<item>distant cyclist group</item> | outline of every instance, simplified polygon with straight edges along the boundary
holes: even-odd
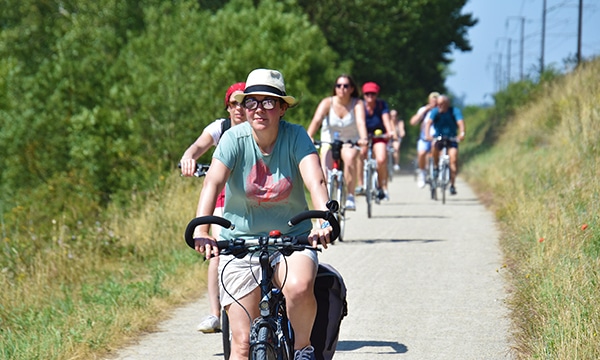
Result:
[[[389,200],[388,178],[391,173],[400,170],[399,155],[401,141],[405,134],[404,124],[395,109],[390,109],[387,102],[379,98],[380,86],[373,81],[365,82],[360,89],[350,75],[344,74],[337,77],[330,95],[321,100],[307,129],[282,119],[286,112],[297,104],[297,100],[286,93],[283,76],[278,70],[256,69],[249,73],[246,82],[232,84],[225,93],[224,105],[229,116],[210,123],[184,153],[180,161],[182,176],[192,176],[196,170],[196,161],[212,147],[216,147],[203,184],[195,216],[220,216],[230,221],[233,227],[220,230],[205,224],[195,228],[192,246],[209,260],[208,289],[211,314],[204,318],[198,326],[199,331],[209,333],[221,331],[221,308],[227,310],[231,340],[231,359],[249,359],[250,325],[248,318],[257,318],[261,293],[256,279],[261,275],[249,270],[258,259],[246,256],[223,255],[219,262],[219,248],[215,241],[221,239],[267,236],[272,229],[287,229],[287,222],[293,215],[309,209],[304,192],[307,188],[312,203],[311,210],[334,211],[327,204],[332,195],[326,183],[334,163],[342,165],[345,194],[340,205],[345,210],[356,210],[356,196],[365,194],[373,175],[376,201]],[[314,223],[303,222],[283,234],[291,236],[306,234],[313,248],[294,252],[285,257],[273,255],[271,262],[274,269],[274,285],[280,286],[286,300],[288,317],[293,330],[294,359],[316,359],[310,336],[316,312],[316,304],[313,292],[318,262],[316,247],[326,248],[332,239],[332,228],[328,222],[320,220]],[[422,125],[418,145],[418,187],[425,187],[426,159],[430,153],[436,165],[439,154],[438,137],[450,138],[448,145],[451,173],[451,194],[456,194],[455,179],[458,168],[458,143],[464,139],[465,129],[461,111],[451,106],[448,97],[432,91],[428,104],[420,108],[410,121],[412,125]],[[343,145],[337,148],[330,146],[339,140]],[[367,171],[372,160],[372,172]],[[314,144],[320,143],[320,151]]]

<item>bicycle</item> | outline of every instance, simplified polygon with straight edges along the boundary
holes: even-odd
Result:
[[[382,138],[386,138],[382,134],[381,130],[376,130],[374,135],[369,135],[367,157],[364,162],[363,169],[363,181],[365,185],[365,193],[366,197],[368,218],[372,218],[372,208],[373,200],[377,204],[379,204],[381,199],[383,199],[384,195],[383,190],[380,188],[379,183],[376,160],[373,156],[373,139]]]
[[[270,265],[270,257],[275,250],[285,256],[289,256],[295,251],[301,251],[308,248],[313,249],[309,244],[307,235],[295,236],[285,236],[278,230],[273,230],[266,236],[260,236],[250,239],[239,239],[221,240],[216,243],[221,253],[225,255],[229,254],[241,259],[248,254],[258,254],[262,277],[259,284],[261,291],[261,300],[259,304],[260,316],[252,321],[250,329],[250,360],[292,360],[294,356],[294,337],[293,330],[287,316],[285,300],[282,291],[273,285],[274,270]],[[288,225],[291,227],[303,221],[318,218],[328,221],[333,228],[331,244],[339,237],[340,227],[335,217],[339,204],[331,200],[327,204],[328,211],[320,211],[314,210],[302,212],[289,220]],[[189,247],[194,248],[193,234],[196,227],[205,224],[214,224],[233,229],[231,222],[225,218],[214,216],[203,216],[191,220],[186,227],[185,240]],[[228,360],[230,353],[230,339],[223,326],[224,358]],[[229,329],[228,319],[226,329]],[[284,288],[285,283],[280,286]]]
[[[458,140],[456,137],[438,136],[434,145],[436,147],[438,142],[441,147],[438,163],[438,170],[436,175],[434,172],[434,178],[436,179],[437,187],[441,189],[442,199],[442,204],[445,204],[446,198],[446,191],[450,182],[450,157],[447,151],[450,142],[457,142]]]
[[[345,225],[346,202],[347,190],[344,177],[344,164],[341,155],[341,151],[344,144],[350,144],[356,147],[357,143],[350,140],[344,141],[337,139],[332,142],[330,142],[315,140],[314,143],[319,148],[323,143],[331,145],[331,151],[333,160],[332,169],[328,169],[327,174],[327,186],[330,199],[337,201],[339,205],[339,209],[335,214],[340,227],[340,233],[338,237],[339,242],[343,240]]]
[[[426,175],[426,183],[429,184],[430,188],[431,199],[437,201],[437,178],[435,172],[435,167],[432,155],[430,153],[427,155],[428,169]]]
[[[387,145],[387,164],[388,178],[388,182],[390,182],[393,180],[394,172],[394,157],[395,151],[393,145],[393,144],[390,140]]]

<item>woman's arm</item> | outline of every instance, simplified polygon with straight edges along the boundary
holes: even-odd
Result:
[[[187,176],[192,176],[196,170],[196,160],[205,153],[215,143],[210,133],[204,130],[194,143],[189,146],[184,153],[180,161],[182,175]]]
[[[209,169],[205,177],[199,199],[196,213],[196,217],[213,215],[218,195],[222,190],[230,174],[230,170],[220,161],[213,158]],[[214,239],[209,234],[210,225],[202,225],[198,227],[194,233],[196,252],[204,253],[207,258],[218,255],[218,248],[214,246]]]
[[[328,210],[326,205],[329,200],[329,198],[323,173],[317,153],[311,153],[303,158],[299,164],[299,169],[305,185],[310,193],[313,209],[318,210]],[[319,227],[312,230],[308,238],[312,241],[313,247],[317,246],[319,241],[325,249],[330,241],[332,227],[323,228]]]
[[[311,139],[313,140],[316,133],[321,126],[324,118],[328,110],[331,106],[331,96],[322,100],[319,104],[316,110],[309,126],[307,132]]]

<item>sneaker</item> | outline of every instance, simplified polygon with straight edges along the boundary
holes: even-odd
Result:
[[[381,199],[388,201],[390,200],[389,196],[389,192],[386,190],[384,190],[383,193],[383,198]]]
[[[456,189],[454,185],[451,185],[449,190],[451,195],[456,195],[457,193]]]
[[[393,167],[394,172],[398,173],[399,171],[400,173],[400,166],[397,164],[396,163]]]
[[[197,328],[197,330],[203,333],[211,333],[220,332],[221,328],[221,326],[220,321],[218,317],[213,315],[209,315],[203,319],[200,323]]]
[[[294,360],[316,360],[316,358],[314,353],[314,349],[310,344],[302,349],[298,350],[295,351]]]
[[[348,195],[345,204],[345,209],[351,211],[355,211],[356,209],[355,201],[354,196],[350,195]]]
[[[355,194],[358,196],[363,195],[364,197],[365,193],[365,190],[363,186],[357,186],[355,189]]]
[[[419,188],[424,188],[426,184],[426,180],[425,179],[426,175],[424,171],[420,171],[418,175],[418,179],[417,184]]]

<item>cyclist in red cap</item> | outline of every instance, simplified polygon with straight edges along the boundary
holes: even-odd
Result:
[[[380,90],[379,85],[374,82],[366,82],[362,88],[365,107],[365,114],[367,129],[369,136],[373,136],[376,130],[380,130],[384,136],[383,138],[373,138],[373,153],[377,163],[380,192],[379,198],[389,200],[389,194],[387,188],[388,171],[387,168],[387,143],[390,139],[395,140],[397,137],[394,132],[393,125],[391,121],[387,102],[377,98]],[[359,177],[362,184],[362,165],[359,168]]]
[[[235,100],[234,96],[243,93],[245,86],[245,82],[240,82],[231,85],[227,90],[224,101],[225,109],[229,113],[229,117],[216,120],[204,128],[201,134],[196,140],[184,153],[180,161],[181,171],[183,176],[192,176],[196,170],[196,160],[205,153],[213,146],[217,145],[224,131],[231,127],[246,121],[245,114],[240,104]],[[196,330],[206,333],[213,333],[221,329],[220,320],[221,307],[219,299],[218,271],[219,257],[214,257],[209,260],[208,275],[208,293],[210,308],[210,314],[201,320]],[[214,215],[222,216],[225,199],[225,190],[223,190],[217,199]],[[211,229],[213,236],[217,237],[220,230],[220,226],[216,226]]]

